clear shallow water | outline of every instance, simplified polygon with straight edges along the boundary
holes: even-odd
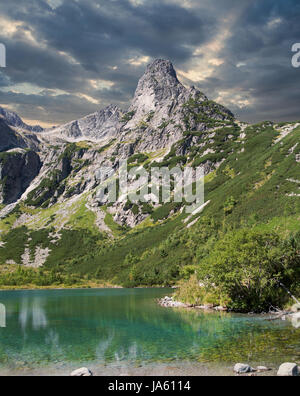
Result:
[[[0,292],[0,303],[5,305],[7,312],[7,328],[0,328],[0,367],[8,368],[28,367],[32,368],[63,364],[73,366],[84,364],[117,364],[140,365],[160,362],[163,363],[185,361],[214,362],[232,362],[243,361],[265,363],[273,363],[291,360],[300,362],[300,331],[281,321],[271,322],[261,317],[219,313],[206,314],[196,311],[166,309],[157,305],[155,299],[166,295],[172,290],[160,289],[95,289],[89,290],[17,291]]]

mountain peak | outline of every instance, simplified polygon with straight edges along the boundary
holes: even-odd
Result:
[[[162,88],[177,88],[178,86],[182,87],[182,85],[179,81],[175,70],[172,63],[169,60],[157,59],[148,65],[145,72],[139,81],[137,86],[136,95],[140,96],[139,95],[141,91],[145,92],[145,90],[152,91],[156,91]]]
[[[161,59],[157,59],[152,62],[152,63],[148,65],[146,70],[145,75],[151,74],[168,75],[173,78],[178,82],[177,75],[172,63],[168,60]]]

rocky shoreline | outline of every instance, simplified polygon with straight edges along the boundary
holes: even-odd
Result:
[[[175,300],[174,299],[173,297],[166,296],[163,298],[158,300],[158,304],[163,307],[170,308],[186,308],[197,309],[207,311],[211,311],[226,312],[229,310],[225,307],[221,306],[214,306],[213,304],[199,305],[186,304]]]
[[[163,307],[168,308],[178,308],[197,309],[209,312],[215,312],[213,311],[222,312],[228,312],[228,308],[221,306],[214,306],[213,304],[201,305],[195,305],[183,303],[175,300],[173,297],[166,296],[158,300],[158,304]],[[267,320],[289,320],[295,329],[300,328],[300,304],[295,304],[290,311],[276,311],[268,312],[272,316]]]
[[[241,363],[237,363],[233,368],[233,373],[237,376],[256,376],[260,374],[264,375],[269,372],[271,376],[275,376],[274,369],[264,366],[258,366],[254,368],[247,364]],[[300,367],[295,363],[284,363],[280,365],[277,371],[277,376],[282,377],[291,377],[300,376]],[[78,377],[95,376],[95,373],[91,370],[85,367],[80,368],[71,372],[70,376],[74,377]],[[125,374],[118,374],[121,376],[131,376],[128,372]],[[231,375],[228,372],[227,375]]]

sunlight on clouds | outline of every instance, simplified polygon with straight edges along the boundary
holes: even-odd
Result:
[[[23,40],[29,42],[29,43],[39,47],[46,48],[46,44],[41,40],[37,40],[34,36],[33,33],[23,22],[19,21],[13,21],[9,19],[0,16],[0,21],[1,33],[5,36],[9,38],[12,38],[15,34],[20,33],[18,34],[22,36]]]
[[[189,64],[190,64],[190,68],[184,71],[179,69],[178,75],[183,77],[189,80],[196,82],[200,82],[212,76],[215,71],[217,67],[218,67],[225,63],[220,54],[224,47],[226,42],[232,35],[231,31],[231,27],[238,17],[238,15],[232,15],[231,17],[224,19],[220,25],[220,28],[214,38],[204,45],[195,49],[193,53],[193,57]]]
[[[66,58],[70,64],[76,65],[80,65],[80,62],[79,62],[73,57],[68,53],[67,53],[64,51],[57,51],[57,53],[61,56]]]
[[[17,84],[10,86],[1,88],[2,93],[3,92],[11,92],[19,94],[32,95],[42,95],[45,93],[48,95],[56,96],[58,95],[67,94],[67,92],[59,89],[51,90],[46,90],[33,84],[29,83],[19,83],[21,84]]]
[[[49,5],[50,5],[52,9],[55,9],[63,4],[63,1],[61,0],[46,0]]]
[[[137,6],[141,5],[146,1],[144,0],[129,0],[129,1],[132,5],[136,7]]]
[[[38,120],[24,119],[23,117],[23,120],[26,124],[34,126],[36,125],[40,125],[41,127],[46,129],[47,128],[52,128],[54,126],[53,123],[47,122],[45,122]],[[42,110],[44,110],[43,107]]]
[[[254,102],[253,98],[252,98],[247,94],[240,93],[229,90],[230,91],[221,91],[218,93],[219,95],[215,100],[220,103],[226,104],[228,106],[236,106],[242,109],[250,106],[255,103]]]
[[[102,79],[94,80],[91,79],[87,81],[89,82],[89,83],[92,88],[97,90],[104,89],[108,89],[114,86],[114,82],[107,80],[100,80]]]
[[[18,21],[13,21],[0,16],[0,19],[1,33],[6,36],[10,36],[9,37],[16,33],[23,23]]]
[[[78,93],[77,92],[77,96],[86,100],[91,103],[98,105],[100,102],[92,97],[86,94]]]
[[[270,29],[274,29],[278,27],[283,22],[281,18],[275,18],[271,19],[267,24],[267,27]]]
[[[169,3],[178,5],[180,6],[188,9],[193,8],[194,4],[195,5],[193,1],[191,0],[169,0]]]
[[[136,57],[129,59],[127,63],[129,63],[131,65],[136,66],[140,66],[149,62],[150,61],[150,57],[148,56],[143,56],[139,57]]]

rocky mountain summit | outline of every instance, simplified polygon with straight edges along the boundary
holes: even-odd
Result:
[[[253,199],[256,206],[263,188],[268,188],[267,197],[273,194],[283,200],[299,196],[299,183],[297,175],[300,155],[298,141],[299,123],[278,124],[271,122],[251,125],[238,121],[228,108],[210,100],[195,87],[187,88],[179,81],[171,61],[157,59],[149,65],[139,81],[133,99],[125,112],[113,104],[85,117],[54,128],[41,131],[39,127],[27,127],[15,113],[0,111],[0,234],[3,238],[3,253],[8,261],[27,264],[33,261],[37,267],[47,261],[47,255],[55,254],[51,248],[67,243],[65,239],[76,234],[83,240],[94,241],[95,234],[116,240],[131,238],[135,230],[155,228],[158,236],[165,223],[193,231],[202,215],[209,212],[222,216],[230,216],[240,207],[241,215],[248,210],[242,205],[249,199]],[[129,171],[132,167],[142,167],[151,173],[152,168],[162,167],[199,168],[204,171],[206,184],[205,204],[200,211],[185,215],[186,202],[176,203],[171,196],[171,202],[165,203],[149,199],[144,202],[131,202],[127,195],[120,197],[118,168],[120,161],[126,159]],[[107,202],[98,195],[99,191],[107,186],[99,176],[99,168],[113,170],[108,179],[116,185],[118,195],[116,202]],[[14,239],[20,232],[27,259],[13,258],[7,252],[11,231]],[[144,191],[134,178],[129,180],[129,191]],[[37,231],[47,235],[43,241],[29,233]],[[135,266],[135,261],[128,256],[126,264]],[[150,189],[149,180],[142,179],[145,187]],[[39,263],[41,249],[47,252]],[[32,252],[28,261],[28,248]],[[272,205],[270,213],[276,211]],[[174,181],[172,186],[174,194],[175,185]],[[34,260],[36,250],[38,259]]]

